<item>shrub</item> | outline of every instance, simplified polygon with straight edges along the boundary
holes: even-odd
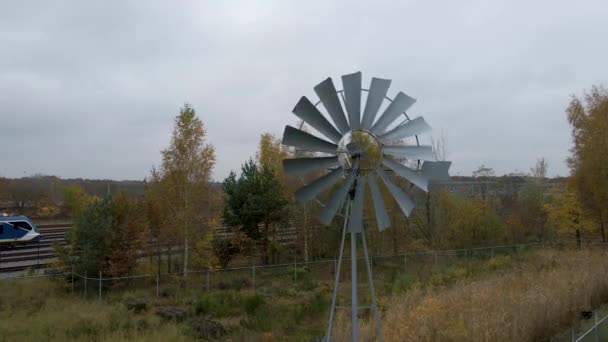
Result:
[[[306,308],[304,304],[300,303],[294,303],[291,308],[292,317],[295,324],[300,323],[300,322],[304,317],[306,312]]]
[[[241,252],[242,248],[238,234],[235,239],[231,240],[227,238],[214,238],[212,241],[212,248],[213,252],[220,264],[221,268],[226,268],[233,257],[237,254]]]
[[[261,295],[260,295],[256,293],[256,294],[250,296],[248,295],[241,297],[241,301],[243,306],[244,307],[247,314],[251,315],[255,314],[256,310],[260,307],[265,304],[264,300]]]
[[[232,280],[230,285],[234,290],[239,291],[244,288],[250,287],[251,285],[249,278],[245,277],[238,277]]]
[[[291,297],[296,297],[298,295],[298,291],[293,287],[290,287],[287,291],[287,295]]]
[[[147,300],[143,297],[139,297],[132,293],[125,293],[123,296],[121,301],[124,306],[129,310],[131,310],[136,313],[139,313],[146,310],[147,308]]]
[[[406,291],[411,287],[414,282],[407,274],[398,274],[400,275],[396,275],[392,285],[391,292],[395,294],[397,294],[402,293]]]
[[[197,318],[199,319],[190,319],[187,323],[188,331],[192,336],[205,341],[211,340],[215,340],[220,338],[226,334],[226,330],[223,325],[217,322],[209,320],[203,319]]]
[[[321,293],[318,292],[314,294],[310,300],[309,304],[310,308],[310,313],[314,316],[324,313],[327,308],[329,305],[329,301],[326,296]]]
[[[291,266],[289,267],[288,268],[288,272],[289,276],[294,277],[294,272],[295,274],[296,280],[301,280],[308,277],[310,275],[309,270],[307,267],[303,266],[297,267]]]
[[[269,308],[264,306],[257,309],[254,315],[250,315],[240,321],[240,325],[244,328],[254,331],[261,332],[269,331],[272,326],[272,317],[271,312]]]
[[[444,286],[452,284],[465,279],[468,277],[468,273],[466,269],[458,267],[456,268],[450,268],[444,272],[436,273],[431,276],[429,280],[429,285],[434,286]]]
[[[498,256],[487,261],[484,268],[488,269],[489,270],[493,270],[504,269],[509,267],[512,265],[513,261],[512,257],[507,255],[508,256]]]
[[[224,291],[210,294],[205,294],[195,301],[194,306],[194,311],[196,315],[207,315],[217,317],[226,317],[233,313],[238,312],[240,305],[239,299],[236,293],[232,291]]]
[[[318,283],[311,278],[313,277],[307,276],[303,277],[300,281],[300,277],[298,280],[298,286],[301,290],[306,291],[310,291],[314,289],[317,285]]]

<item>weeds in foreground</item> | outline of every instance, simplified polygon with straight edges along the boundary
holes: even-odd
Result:
[[[161,283],[161,297],[156,297],[155,284],[139,283],[104,292],[104,300],[86,300],[69,292],[64,283],[47,279],[25,279],[0,281],[0,342],[17,340],[170,341],[195,339],[189,320],[213,320],[222,324],[233,341],[286,340],[308,341],[324,334],[332,288],[328,282],[319,282],[312,273],[303,269],[297,275],[299,283],[293,284],[293,276],[278,272],[260,275],[267,277],[255,290],[245,284],[246,277],[238,273],[220,280],[227,289],[208,291],[200,290],[205,278],[196,279],[199,285],[191,284],[184,289],[173,286],[166,280]],[[407,275],[397,261],[391,269],[388,262],[376,265],[375,277],[379,288],[385,289],[378,299],[383,312],[385,341],[461,341],[491,340],[512,341],[525,341],[545,338],[569,325],[579,312],[608,300],[608,281],[605,276],[608,266],[602,252],[544,251],[497,256],[491,259],[454,259],[442,269],[426,270],[409,261]],[[164,322],[154,314],[155,308],[166,305],[176,306],[188,310],[188,322]],[[340,310],[334,328],[334,341],[349,341],[350,321],[348,311]],[[375,329],[368,311],[361,313],[360,337],[372,341]],[[349,283],[343,282],[338,302],[347,301]],[[142,311],[127,311],[126,302],[144,304]],[[370,300],[362,291],[360,298],[362,305]]]
[[[120,341],[124,340],[147,341],[171,341],[196,340],[197,322],[211,320],[222,325],[230,337],[237,341],[255,341],[263,339],[282,340],[287,336],[297,336],[297,340],[308,340],[322,333],[317,326],[318,317],[326,312],[328,300],[323,292],[300,293],[297,297],[269,297],[253,291],[221,290],[208,293],[193,290],[176,297],[150,297],[146,291],[136,290],[110,296],[103,300],[85,299],[66,291],[63,279],[52,280],[44,278],[9,280],[0,282],[0,336],[0,341],[30,341],[49,340],[72,341]],[[155,314],[156,310],[167,305],[187,309],[189,318],[183,322],[166,322]],[[141,303],[141,308],[128,310],[129,305],[136,307],[135,303]]]
[[[608,300],[608,262],[604,251],[538,251],[525,263],[514,264],[504,260],[490,260],[485,267],[502,270],[475,280],[460,271],[449,272],[424,284],[419,283],[409,286],[407,291],[390,299],[383,317],[384,340],[389,341],[534,341],[547,339],[576,321],[581,311],[589,310]],[[349,341],[350,321],[342,318],[336,330],[336,341]],[[363,340],[374,340],[373,322],[367,320],[362,324],[360,334]]]
[[[86,300],[70,296],[64,292],[60,285],[47,279],[28,279],[1,283],[0,289],[3,294],[0,304],[0,341],[43,341],[47,340],[78,341],[86,340],[91,341],[173,341],[182,340],[185,336],[181,327],[173,323],[163,323],[152,312],[134,316],[120,303],[109,304],[105,302]]]

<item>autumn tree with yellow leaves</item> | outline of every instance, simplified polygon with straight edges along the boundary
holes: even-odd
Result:
[[[258,147],[258,151],[256,153],[256,160],[258,165],[267,167],[273,171],[280,179],[284,178],[284,174],[282,164],[283,160],[289,157],[290,154],[286,147],[283,146],[279,138],[270,133],[265,133],[261,135]]]
[[[603,241],[607,242],[606,230],[608,223],[608,91],[604,88],[595,86],[581,99],[573,97],[566,111],[572,130],[573,145],[571,149],[572,154],[568,161],[574,181],[576,191],[585,211],[598,225]]]
[[[191,256],[201,267],[211,255],[211,244],[212,228],[218,225],[219,211],[219,192],[212,186],[211,177],[215,161],[215,148],[207,141],[207,133],[203,123],[189,104],[185,104],[175,119],[170,145],[162,153],[162,163],[158,170],[153,170],[147,188],[148,211],[154,224],[152,231],[158,242],[167,242],[169,247],[181,240],[182,254],[182,273],[187,274]]]
[[[544,205],[544,209],[547,214],[549,224],[555,229],[557,233],[563,236],[575,236],[578,245],[582,244],[582,232],[591,232],[593,227],[592,223],[585,215],[582,203],[580,202],[576,191],[567,185],[563,190],[555,187],[551,190],[552,201]]]

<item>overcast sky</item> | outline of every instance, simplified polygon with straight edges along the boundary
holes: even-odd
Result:
[[[264,131],[280,135],[285,125],[297,121],[291,110],[302,94],[316,100],[312,87],[330,75],[338,82],[341,75],[362,70],[365,86],[372,76],[393,79],[389,97],[401,90],[418,100],[408,114],[423,115],[437,136],[443,131],[453,165],[451,174],[468,175],[481,164],[494,168],[498,174],[527,170],[542,155],[549,160],[549,175],[568,175],[566,160],[571,139],[564,111],[572,94],[580,95],[594,84],[605,84],[608,77],[608,3],[604,1],[321,1],[38,1],[1,1],[0,11],[0,176],[15,177],[39,173],[70,177],[124,179],[144,179],[152,166],[160,164],[160,150],[168,146],[174,118],[184,101],[192,104],[208,130],[209,141],[216,147],[217,163],[213,177],[219,181],[255,153],[259,137]]]

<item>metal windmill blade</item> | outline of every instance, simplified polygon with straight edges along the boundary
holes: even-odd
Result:
[[[360,234],[365,255],[367,254],[363,216],[366,189],[369,187],[378,230],[383,231],[391,225],[386,208],[384,195],[390,195],[405,215],[409,216],[414,208],[414,203],[407,193],[395,181],[394,177],[403,178],[421,190],[427,192],[430,183],[448,178],[449,162],[431,162],[433,155],[431,146],[418,145],[417,136],[432,129],[421,116],[411,120],[405,113],[417,100],[400,91],[393,100],[387,96],[391,81],[386,79],[372,78],[368,89],[363,88],[361,71],[341,76],[343,90],[337,90],[332,79],[328,77],[313,88],[319,99],[316,105],[306,97],[301,97],[292,112],[317,132],[319,136],[286,125],[283,137],[283,144],[314,152],[318,152],[330,155],[283,160],[285,174],[300,176],[310,172],[327,170],[325,174],[296,191],[295,198],[300,202],[309,202],[328,189],[335,189],[321,209],[320,222],[328,226],[340,214],[344,223],[337,270],[326,340],[331,341],[331,330],[336,303],[337,287],[346,231],[350,233],[351,247],[352,297],[352,340],[357,341],[357,310],[356,259],[356,238]],[[372,295],[372,307],[376,321],[378,337],[382,340],[380,318],[375,298],[370,266],[366,263]],[[412,169],[401,163],[403,159],[414,161],[419,165],[423,160],[422,169]],[[406,145],[402,139],[416,136],[416,145]],[[386,102],[385,111],[377,114]],[[394,125],[401,118],[401,122]]]
[[[342,178],[342,184],[330,197],[330,201],[321,213],[321,222],[328,225],[332,222],[348,194],[358,192],[355,188],[369,185],[378,228],[383,230],[389,227],[390,223],[376,178],[379,177],[396,200],[402,199],[400,206],[408,216],[412,209],[402,201],[408,195],[390,191],[395,183],[374,168],[366,172],[366,178],[358,178],[362,170],[353,170],[350,163],[343,165],[340,160],[346,155],[348,160],[360,158],[366,152],[353,141],[347,141],[347,137],[355,132],[364,132],[380,143],[381,157],[378,162],[378,170],[389,169],[424,191],[428,190],[429,177],[426,172],[410,169],[393,158],[426,161],[434,159],[431,146],[417,145],[403,145],[400,140],[427,132],[432,129],[421,116],[411,120],[404,116],[405,120],[391,129],[386,130],[417,101],[403,92],[398,93],[394,100],[390,100],[387,95],[391,81],[386,79],[372,78],[369,89],[363,89],[361,72],[341,76],[344,90],[337,90],[332,79],[327,78],[313,88],[320,100],[316,105],[305,96],[301,97],[293,109],[294,114],[320,133],[320,137],[289,126],[284,129],[283,144],[314,152],[320,152],[332,155],[307,158],[286,159],[283,164],[287,175],[303,175],[312,171],[327,170],[331,172],[296,192],[296,197],[299,201],[308,202]],[[379,110],[385,101],[389,104],[379,116]],[[327,112],[323,114],[318,105],[323,106]],[[366,99],[363,112],[361,103],[362,99]],[[362,96],[362,92],[367,92],[367,96]]]

